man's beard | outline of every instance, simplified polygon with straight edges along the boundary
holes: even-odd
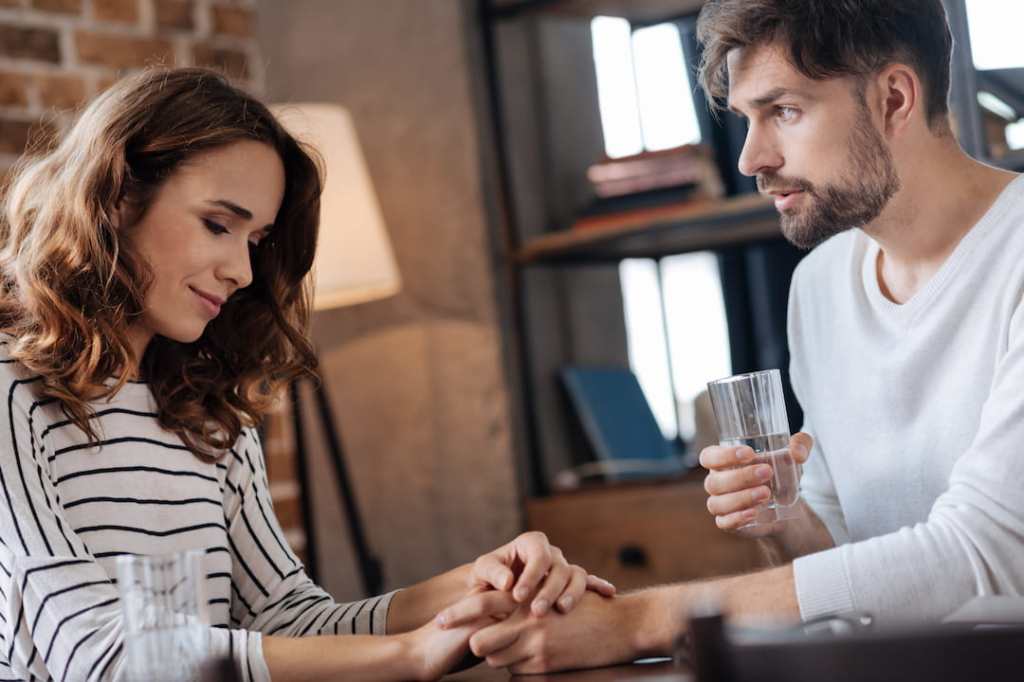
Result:
[[[798,248],[810,249],[831,237],[852,228],[867,225],[876,219],[901,186],[891,153],[881,136],[872,124],[866,105],[862,103],[859,119],[852,130],[848,142],[849,172],[837,182],[816,187],[807,180],[786,177],[770,172],[758,176],[757,183],[761,191],[786,188],[805,192],[805,206],[792,213],[782,213],[780,219],[783,235]]]

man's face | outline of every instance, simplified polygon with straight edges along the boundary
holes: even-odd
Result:
[[[796,71],[777,44],[732,51],[728,58],[730,90],[729,108],[749,121],[749,131],[739,162],[740,172],[757,178],[758,190],[775,198],[784,236],[796,246],[809,249],[832,236],[851,228],[866,226],[877,218],[901,185],[889,147],[872,122],[870,111],[852,78],[812,80]]]

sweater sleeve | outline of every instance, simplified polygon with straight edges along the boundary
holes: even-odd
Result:
[[[801,615],[806,619],[854,610],[871,613],[881,620],[907,619],[936,621],[974,596],[1024,593],[1024,495],[1024,458],[1019,454],[1024,432],[1024,305],[1018,307],[1010,323],[1008,349],[997,365],[992,386],[983,407],[978,429],[970,446],[954,464],[946,491],[937,498],[924,522],[884,535],[797,559],[793,564]]]
[[[65,518],[41,455],[32,423],[35,408],[42,403],[33,399],[31,385],[40,379],[20,377],[7,362],[0,366],[0,393],[4,397],[0,415],[0,679],[116,680],[121,672],[124,648],[120,603],[116,587]],[[247,657],[259,655],[259,640],[251,641],[249,633],[210,628],[212,654],[233,655],[241,670],[253,669]]]
[[[299,636],[329,634],[386,634],[387,615],[394,592],[349,603],[336,602],[309,578],[300,562],[285,541],[283,533],[273,512],[262,451],[255,431],[249,431],[232,452],[234,462],[228,475],[227,490],[229,497],[226,507],[230,544],[235,566],[232,618],[241,627],[270,635]]]

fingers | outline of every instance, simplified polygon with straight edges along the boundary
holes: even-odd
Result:
[[[503,616],[513,612],[519,605],[508,592],[491,590],[478,594],[471,595],[450,606],[439,613],[435,620],[442,629],[449,629],[470,623],[481,618]]]
[[[707,508],[710,513],[716,516],[722,516],[753,508],[768,501],[771,495],[770,488],[762,485],[751,489],[720,495],[715,495],[708,498]]]
[[[585,570],[578,566],[573,565],[569,567],[570,579],[562,593],[557,599],[556,604],[556,608],[562,613],[568,613],[580,601],[587,589],[587,582],[588,576]]]
[[[508,565],[502,561],[500,550],[481,556],[474,562],[472,574],[474,584],[481,584],[488,585],[498,590],[507,591],[511,589],[515,581],[514,573]]]
[[[808,458],[813,446],[813,438],[808,434],[801,432],[794,435],[790,441],[790,452],[798,464],[803,464]]]
[[[757,508],[751,508],[745,510],[719,516],[715,516],[715,523],[719,529],[729,531],[735,531],[751,523],[756,519],[758,512]]]
[[[728,469],[752,462],[755,454],[751,448],[744,446],[739,447],[731,446],[715,446],[704,447],[700,455],[699,462],[705,469],[716,470]]]
[[[747,466],[725,471],[711,471],[705,478],[704,485],[706,492],[713,496],[726,494],[758,487],[771,480],[773,473],[771,464],[758,464],[753,466]]]
[[[532,657],[524,646],[520,646],[518,641],[508,647],[496,653],[486,657],[486,661],[489,666],[493,668],[507,668],[528,662]]]
[[[575,588],[578,593],[574,595],[569,592],[569,588],[573,586],[573,571],[579,567],[574,567],[567,564],[559,551],[557,556],[560,560],[555,562],[536,595],[531,605],[531,612],[537,616],[544,616],[557,601],[560,605],[563,599],[567,599],[570,604],[581,597],[585,587],[585,572],[581,577],[582,587]],[[578,569],[581,573],[583,569]]]
[[[517,602],[524,603],[532,597],[543,579],[557,560],[565,564],[560,551],[550,545],[547,538],[543,533],[532,532],[521,535],[514,541],[516,552],[523,565],[523,569],[515,583],[513,594]]]
[[[514,645],[519,640],[521,629],[513,621],[518,619],[508,619],[510,620],[481,629],[471,636],[469,642],[470,650],[477,656],[481,658],[487,658],[505,650]]]
[[[617,589],[614,584],[600,577],[592,575],[587,575],[587,589],[606,597],[611,597],[615,595],[617,591]]]

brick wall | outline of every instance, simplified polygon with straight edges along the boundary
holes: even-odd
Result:
[[[34,132],[60,132],[72,121],[74,109],[104,89],[120,75],[151,64],[208,66],[220,69],[252,92],[263,93],[263,74],[255,38],[255,10],[250,0],[0,0],[0,167],[5,168],[21,153]]]
[[[38,133],[61,133],[73,122],[76,109],[103,90],[119,76],[149,65],[207,66],[222,70],[237,84],[258,95],[264,93],[264,75],[256,38],[256,9],[252,0],[0,0],[0,174],[4,173]],[[268,419],[266,437],[267,461],[275,507],[290,543],[301,555],[304,544],[298,489],[295,483],[291,438],[285,408]]]

